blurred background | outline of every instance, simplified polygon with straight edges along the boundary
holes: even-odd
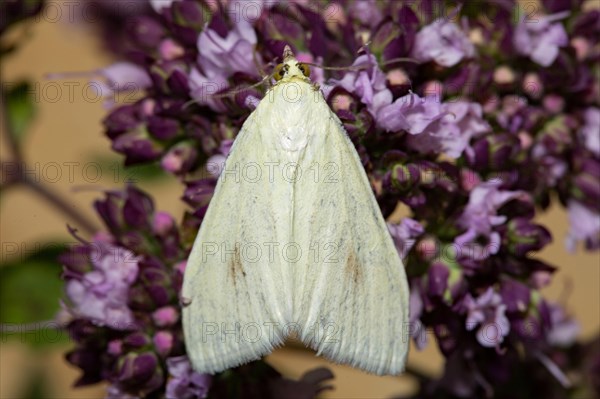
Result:
[[[51,79],[50,74],[90,72],[109,65],[115,61],[103,48],[92,26],[81,25],[66,2],[54,2],[31,21],[5,33],[5,39],[21,43],[11,56],[2,58],[2,84],[16,87],[23,79],[33,83],[29,89],[35,98],[33,111],[34,117],[19,136],[32,185],[8,185],[10,163],[15,161],[3,123],[0,153],[3,164],[3,186],[0,203],[1,276],[0,287],[0,315],[4,328],[0,350],[0,398],[96,398],[104,396],[104,386],[71,388],[80,372],[64,360],[64,354],[71,344],[65,334],[52,330],[11,331],[11,325],[52,319],[58,310],[58,299],[61,295],[60,268],[49,260],[75,239],[68,233],[67,224],[80,227],[83,219],[94,227],[101,225],[92,209],[92,201],[106,188],[119,188],[131,177],[156,198],[156,208],[177,215],[182,214],[184,206],[175,193],[181,192],[180,183],[155,169],[140,168],[124,173],[121,159],[109,150],[110,142],[103,134],[101,122],[106,113],[103,103],[88,87],[89,76],[73,74],[62,80]],[[580,323],[580,337],[584,339],[598,334],[600,327],[600,253],[568,253],[563,242],[568,230],[567,212],[554,206],[539,218],[539,222],[550,229],[555,241],[541,252],[540,258],[560,267],[552,284],[542,292],[547,298],[561,302]],[[414,389],[413,381],[407,378],[375,377],[350,368],[329,364],[309,351],[293,345],[276,351],[266,360],[284,374],[296,378],[309,369],[327,364],[335,374],[335,390],[325,392],[322,397],[341,398],[391,397]],[[442,359],[434,344],[421,351],[411,348],[409,364],[415,368],[431,374],[441,373]],[[67,206],[63,209],[52,202],[57,197]]]

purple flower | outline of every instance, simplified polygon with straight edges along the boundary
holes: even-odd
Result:
[[[532,157],[543,169],[544,173],[541,174],[540,179],[549,187],[553,187],[558,184],[568,171],[568,167],[567,162],[559,157],[550,155],[543,143],[537,143],[533,148],[531,152]]]
[[[447,19],[439,19],[428,25],[422,28],[417,34],[411,56],[422,62],[434,60],[437,64],[447,67],[453,66],[460,62],[463,58],[468,58],[474,56],[475,52],[473,45],[463,31],[454,23]]]
[[[107,387],[106,395],[105,399],[139,399],[139,395],[133,395],[126,392],[119,387],[118,384],[114,384]]]
[[[568,316],[563,308],[556,304],[548,304],[550,315],[550,322],[551,326],[547,334],[548,342],[552,345],[563,347],[567,347],[573,344],[576,340],[580,332],[580,326],[578,322],[572,318]]]
[[[473,229],[474,232],[487,236],[491,233],[493,227],[502,224],[507,220],[506,216],[497,215],[497,210],[508,201],[518,198],[526,194],[520,191],[510,191],[498,190],[502,183],[499,181],[488,181],[480,184],[471,191],[468,203],[463,213],[459,219],[459,225],[468,229]]]
[[[510,331],[510,324],[505,314],[506,307],[502,302],[501,297],[490,286],[485,293],[475,299],[469,294],[465,297],[464,304],[468,310],[468,314],[466,322],[466,328],[470,331],[479,326],[476,336],[479,343],[485,347],[497,347],[503,342],[504,338]]]
[[[257,42],[257,37],[253,27],[245,18],[240,18],[234,25],[232,30],[223,35],[215,30],[209,28],[202,31],[199,35],[197,45],[199,54],[198,57],[198,62],[206,76],[212,79],[218,76],[227,77],[236,72],[255,73],[256,69],[253,57],[254,49]]]
[[[585,125],[581,127],[580,133],[586,148],[598,157],[600,157],[600,108],[593,107],[585,109],[584,116]]]
[[[173,2],[177,1],[181,1],[179,0],[149,0],[150,4],[155,11],[160,13],[161,12],[163,8],[170,8]]]
[[[440,102],[436,99],[430,98],[422,98],[413,93],[411,93],[398,99],[391,104],[381,107],[375,116],[379,126],[387,131],[406,130],[409,134],[414,135],[420,134],[429,126],[437,120],[444,116]]]
[[[166,399],[182,399],[205,398],[208,392],[211,384],[211,376],[207,374],[202,374],[194,372],[186,355],[185,356],[173,357],[167,359],[167,365],[170,377],[167,383],[166,394]]]
[[[462,258],[471,259],[477,261],[481,261],[486,259],[495,254],[499,251],[501,244],[501,238],[499,233],[493,231],[486,237],[487,241],[484,245],[479,242],[480,240],[479,233],[475,227],[471,227],[465,232],[454,239],[454,246],[458,249],[457,258]]]
[[[364,69],[357,71],[348,71],[340,81],[332,80],[333,83],[342,87],[347,91],[355,94],[360,97],[361,102],[366,105],[368,110],[372,115],[376,116],[381,108],[392,103],[392,94],[386,85],[386,76],[379,68],[375,57],[369,54],[360,56],[354,61],[353,66],[366,65],[370,65],[369,69]]]
[[[408,143],[411,147],[424,154],[431,153],[443,153],[451,158],[458,158],[468,146],[471,139],[491,130],[490,126],[485,121],[482,116],[482,107],[477,103],[471,103],[463,101],[443,103],[441,111],[446,114],[428,126],[421,134],[409,136]]]
[[[126,91],[139,91],[150,87],[152,83],[149,75],[144,69],[130,62],[118,62],[96,72],[103,80],[91,80],[90,86],[97,90],[99,95],[108,98],[117,92]],[[112,103],[112,99],[108,99],[109,103]]]
[[[513,41],[513,45],[518,53],[529,57],[538,64],[544,67],[550,66],[556,59],[559,53],[559,47],[563,47],[568,45],[568,36],[562,24],[558,22],[553,23],[568,16],[570,12],[562,12],[556,14],[540,17],[535,20],[530,20],[524,19],[516,26]]]
[[[590,209],[578,201],[572,200],[568,202],[568,216],[570,224],[570,228],[566,242],[566,246],[569,251],[574,252],[575,250],[577,241],[586,241],[586,245],[590,248],[597,248],[600,244],[600,214]]]
[[[460,255],[476,260],[483,260],[494,254],[498,253],[501,245],[500,234],[492,229],[506,222],[507,217],[497,214],[498,209],[507,202],[528,195],[521,191],[506,191],[497,189],[503,184],[500,180],[491,180],[486,182],[480,183],[472,189],[469,195],[469,201],[458,221],[459,226],[468,230],[454,239],[454,244],[461,250]],[[483,236],[489,241],[483,247],[477,240]]]
[[[112,106],[115,102],[114,94],[125,91],[141,91],[151,86],[152,82],[149,74],[141,67],[126,60],[121,62],[117,62],[109,66],[92,72],[74,73],[57,73],[49,74],[47,78],[61,79],[73,76],[91,76],[96,77],[89,82],[90,88],[95,91],[94,95],[106,98],[106,106]]]
[[[128,250],[108,244],[100,244],[96,243],[91,252],[91,258],[94,269],[80,276],[71,278],[67,283],[66,288],[67,295],[72,303],[72,311],[79,317],[90,319],[96,324],[106,326],[118,330],[131,329],[134,325],[134,317],[127,305],[129,288],[136,279],[138,272],[138,259]]]
[[[376,58],[372,55],[362,55],[355,60],[353,66],[372,64],[369,69],[347,72],[341,80],[332,80],[332,83],[341,86],[347,91],[360,97],[360,101],[367,106],[367,110],[371,113],[380,127],[387,131],[405,130],[412,134],[419,134],[432,123],[443,116],[440,102],[436,99],[422,98],[413,93],[402,97],[393,102],[393,96],[386,84],[386,76],[378,67]]]
[[[155,353],[153,352],[143,352],[141,353],[131,352],[120,358],[118,364],[118,386],[128,392],[136,392],[142,397],[146,397],[146,394],[154,391],[164,383],[163,370]]]
[[[373,0],[361,0],[352,2],[349,8],[348,13],[350,16],[356,19],[366,26],[372,27],[376,27],[381,21],[383,17],[381,11],[378,7],[377,1]]]
[[[531,293],[528,286],[518,281],[512,279],[508,279],[501,285],[500,294],[503,302],[506,306],[506,311],[510,313],[517,312],[523,313],[527,311],[529,307],[531,298]]]
[[[401,258],[405,258],[415,243],[417,238],[424,232],[423,226],[415,220],[407,217],[403,219],[399,224],[388,224],[388,228]]]
[[[212,95],[230,86],[225,76],[220,74],[210,75],[203,75],[195,66],[191,71],[189,77],[190,96],[201,105],[206,105],[216,112],[224,112],[226,108],[220,100]]]
[[[421,350],[425,348],[428,342],[427,333],[425,325],[421,322],[420,318],[423,311],[424,304],[421,296],[420,279],[416,279],[411,282],[411,286],[409,298],[409,313],[410,333],[418,349]]]
[[[224,167],[225,162],[233,144],[233,140],[225,139],[221,143],[219,147],[218,153],[210,157],[207,162],[206,167],[208,173],[213,177],[218,178],[220,174]]]

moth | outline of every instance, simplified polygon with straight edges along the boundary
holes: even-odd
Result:
[[[275,68],[273,76],[276,81],[244,123],[225,163],[187,263],[182,290],[186,303],[182,311],[182,321],[188,355],[196,372],[214,373],[259,359],[281,345],[288,336],[293,335],[331,361],[352,366],[377,375],[396,375],[404,370],[408,349],[408,311],[409,291],[403,264],[391,238],[356,150],[335,113],[330,109],[320,89],[311,82],[309,66],[298,61],[286,45],[282,63]]]

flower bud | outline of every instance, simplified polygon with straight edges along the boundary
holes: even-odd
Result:
[[[495,83],[499,85],[509,85],[515,82],[515,74],[513,70],[509,67],[504,65],[497,67],[494,71],[493,78]]]
[[[185,51],[183,47],[171,38],[167,38],[162,41],[159,46],[159,53],[162,59],[169,61],[180,57],[184,55]]]
[[[122,193],[108,192],[104,200],[96,200],[94,203],[94,207],[108,228],[113,234],[117,235],[126,228],[124,222],[121,210],[123,202]]]
[[[525,256],[530,251],[535,251],[539,250],[548,244],[552,239],[549,231],[542,226],[533,223],[527,218],[520,217],[511,220],[508,224],[508,229],[507,234],[505,237],[509,251],[517,256]]]
[[[391,20],[380,25],[374,34],[372,39],[372,43],[371,47],[374,54],[383,54],[385,48],[402,34],[402,30],[400,26],[396,23]],[[395,42],[391,47],[396,47],[401,46],[400,42]],[[400,48],[394,50],[398,51]]]
[[[169,140],[177,136],[179,132],[179,124],[177,120],[169,118],[165,118],[156,116],[150,116],[148,119],[148,129],[153,136],[160,140]]]
[[[165,35],[165,30],[158,20],[155,19],[148,16],[133,16],[126,27],[130,38],[139,45],[144,48],[153,49],[157,48],[161,40]]]
[[[114,339],[116,340],[112,340],[108,343],[107,352],[110,354],[114,356],[118,356],[122,354],[123,352],[123,341],[122,341],[118,339]]]
[[[496,134],[486,136],[476,141],[473,146],[474,156],[470,163],[474,170],[483,170],[487,169],[496,170],[500,170],[505,169],[507,165],[514,157],[520,149],[519,143],[519,139],[513,135],[505,134]]]
[[[197,152],[192,142],[182,142],[170,148],[168,152],[163,157],[161,161],[161,167],[168,172],[175,174],[183,174],[191,170],[197,159]]]
[[[159,236],[163,236],[169,233],[174,226],[175,226],[175,222],[173,218],[169,213],[160,211],[154,214],[153,222],[152,224],[154,233]]]
[[[86,245],[77,245],[70,248],[69,251],[64,253],[59,256],[59,261],[62,265],[66,267],[65,273],[71,272],[80,273],[85,273],[92,270],[90,262],[90,247]]]
[[[539,290],[549,285],[552,279],[552,272],[545,270],[539,270],[532,273],[530,277],[530,282],[531,286]]]
[[[123,218],[128,225],[133,228],[142,228],[150,226],[149,219],[154,212],[154,207],[152,199],[145,193],[131,185],[129,185],[126,190],[126,199],[123,208]]]
[[[192,30],[197,32],[204,28],[207,21],[207,11],[203,8],[201,3],[197,2],[176,1],[171,3],[172,13],[175,23],[183,27],[192,28]]]
[[[173,343],[174,339],[172,333],[168,331],[158,331],[153,338],[153,343],[157,353],[162,357],[166,357],[171,351],[173,347]]]
[[[165,306],[169,303],[173,296],[171,279],[167,271],[157,267],[148,267],[141,270],[140,279],[143,282],[146,289],[157,306]]]
[[[464,168],[460,170],[460,178],[461,186],[465,191],[470,192],[474,187],[478,186],[481,182],[479,175],[476,172],[469,169]]]
[[[447,266],[443,262],[437,261],[430,266],[428,273],[428,294],[433,297],[442,297],[446,291],[448,284],[448,278],[450,273]]]
[[[135,129],[141,123],[139,117],[139,104],[134,104],[132,105],[124,105],[112,110],[108,116],[104,119],[103,123],[107,131],[107,135],[112,139],[113,139],[122,133]]]
[[[526,285],[518,281],[510,279],[503,283],[500,290],[500,294],[502,298],[502,302],[506,305],[506,311],[510,313],[513,312],[526,312],[529,307],[530,299],[531,295],[530,290]]]
[[[538,74],[532,73],[528,73],[524,78],[522,84],[522,88],[523,92],[527,94],[530,98],[539,99],[542,95],[544,90],[542,82]]]
[[[162,384],[162,369],[154,352],[144,352],[139,354],[135,353],[129,353],[120,359],[118,365],[118,380],[120,384],[132,390],[140,390],[146,392],[150,392]]]
[[[600,162],[592,158],[586,158],[579,161],[578,169],[581,171],[573,178],[572,183],[571,193],[573,197],[584,203],[593,209],[598,209],[598,205],[600,202]]]
[[[565,102],[564,98],[558,95],[554,94],[549,94],[543,97],[543,105],[546,110],[553,114],[557,114],[562,112],[564,110]]]
[[[146,334],[139,332],[135,332],[130,334],[123,339],[123,346],[129,349],[136,349],[144,347],[150,344],[150,338]]]
[[[419,182],[421,172],[416,164],[410,163],[406,165],[400,164],[395,164],[392,168],[386,175],[384,178],[384,188],[393,192],[407,192]]]
[[[112,149],[126,156],[125,165],[129,166],[130,165],[156,160],[162,153],[162,147],[158,143],[151,140],[147,132],[143,129],[138,127],[134,130],[129,131],[116,137],[112,143]]]
[[[172,306],[166,306],[158,309],[152,314],[152,318],[156,326],[161,327],[166,327],[174,325],[179,319],[179,314],[176,308]]]
[[[558,115],[545,124],[538,134],[537,140],[542,143],[547,152],[558,154],[564,151],[572,145],[572,131],[575,126],[575,122],[573,118],[565,115]]]
[[[98,360],[100,354],[93,350],[83,347],[85,348],[78,348],[66,354],[66,359],[69,363],[78,367],[83,370],[83,375],[74,384],[75,387],[84,386],[97,383],[102,380],[101,368],[102,366]]]

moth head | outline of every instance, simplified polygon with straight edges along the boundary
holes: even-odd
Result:
[[[279,64],[275,68],[273,73],[273,77],[277,82],[285,78],[298,77],[308,79],[310,76],[310,67],[306,64],[298,61],[294,59],[294,60]]]
[[[286,45],[284,49],[283,56],[283,63],[276,66],[273,72],[273,77],[277,82],[285,78],[298,77],[305,79],[309,79],[310,75],[310,67],[306,64],[298,61],[295,57],[290,47]]]

